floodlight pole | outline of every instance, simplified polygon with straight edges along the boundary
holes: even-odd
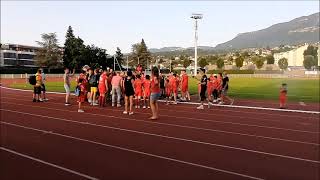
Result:
[[[116,67],[115,62],[115,55],[113,56],[114,64],[114,69],[113,69],[115,72],[115,65]]]
[[[198,19],[202,19],[202,14],[194,14],[190,17],[193,19],[194,19],[194,29],[195,27],[194,42],[195,49],[194,54],[195,54],[194,57],[195,66],[194,69],[194,74],[196,77],[197,73],[197,63],[198,65],[197,58],[197,46],[198,34],[197,29],[198,31]]]
[[[127,72],[128,70],[128,55],[127,57]]]

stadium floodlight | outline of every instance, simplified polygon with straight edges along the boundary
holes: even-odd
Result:
[[[196,77],[197,73],[197,62],[198,64],[197,59],[197,48],[198,32],[197,34],[198,26],[198,19],[202,19],[203,17],[203,15],[202,14],[194,13],[193,13],[191,17],[193,20],[194,18],[194,26],[195,30],[194,41],[195,50],[194,61],[195,66],[194,69],[194,74]]]

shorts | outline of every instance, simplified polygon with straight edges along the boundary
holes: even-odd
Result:
[[[135,92],[135,96],[137,97],[139,97],[137,96],[142,97],[142,91],[140,90],[136,90]]]
[[[34,86],[34,94],[41,94],[41,86]]]
[[[181,91],[184,93],[188,91],[188,84],[184,84],[186,85],[182,85]]]
[[[82,103],[85,102],[86,98],[86,97],[85,93],[81,92],[81,93],[78,97],[78,101]]]
[[[160,95],[160,93],[151,93],[150,97],[150,101],[157,101],[159,99]]]
[[[228,89],[224,89],[226,90],[222,90],[221,93],[222,95],[227,96],[228,92]]]
[[[150,97],[151,94],[150,91],[145,91],[144,93],[144,97]]]
[[[100,94],[105,94],[106,92],[106,86],[104,85],[99,85],[98,90]]]
[[[206,100],[206,91],[207,87],[203,86],[201,86],[200,94],[201,100],[202,101]]]
[[[70,86],[66,84],[64,84],[64,87],[67,94],[70,94]]]
[[[96,87],[91,87],[90,90],[91,93],[97,93],[98,88]]]
[[[44,92],[46,92],[46,89],[44,84],[41,85],[41,90]]]
[[[177,87],[174,87],[170,90],[174,93],[177,94],[178,90],[178,88]]]

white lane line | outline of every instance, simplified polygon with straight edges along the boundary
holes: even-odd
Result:
[[[197,167],[211,170],[225,173],[229,174],[243,177],[258,180],[264,180],[261,178],[255,177],[243,174],[230,171],[216,168],[203,165],[195,163],[185,161],[167,157],[158,155],[135,150],[122,147],[108,144],[106,144],[90,140],[80,138],[63,134],[43,130],[24,126],[6,122],[0,122],[2,124],[4,124],[17,127],[35,131],[58,136],[74,140],[85,142],[92,144],[108,147],[138,154],[140,154],[156,158],[167,160],[184,164]]]
[[[304,144],[309,145],[320,146],[320,144],[316,143],[306,142],[293,140],[287,139],[270,137],[266,136],[262,136],[251,134],[241,133],[226,131],[213,129],[203,128],[198,127],[181,125],[169,123],[164,123],[153,121],[142,120],[131,118],[122,117],[114,116],[110,115],[98,114],[88,112],[84,113],[87,115],[91,115],[103,117],[114,118],[124,120],[134,121],[160,125],[177,127],[189,129],[201,130],[205,131],[222,133],[235,135],[246,136],[251,137],[264,139],[281,141],[295,143]],[[41,108],[43,109],[54,110],[58,111],[74,113],[78,113],[79,112],[61,109],[51,108],[39,106],[35,106],[29,105],[31,107]],[[24,105],[25,104],[20,104],[5,102],[1,102],[4,104],[20,105]]]
[[[239,123],[227,121],[225,121],[211,120],[199,118],[185,117],[178,116],[162,115],[164,116],[174,118],[183,119],[187,119],[195,121],[200,121],[216,123],[225,124],[229,124],[243,126],[253,127],[262,128],[273,129],[287,131],[297,132],[302,133],[319,134],[320,134],[320,132],[308,131],[293,129],[283,128],[272,126],[267,126],[251,124],[243,123]],[[2,98],[5,99],[7,98]],[[8,97],[7,99],[9,99]]]
[[[286,109],[282,109],[272,108],[262,107],[248,106],[232,105],[225,105],[213,104],[213,106],[223,107],[238,108],[248,109],[263,110],[275,111],[286,112],[294,112],[299,113],[316,114],[320,114],[320,112],[318,111],[308,111],[302,110]],[[200,103],[194,102],[177,102],[180,104],[187,104],[196,105],[200,105]],[[167,102],[164,100],[158,100],[161,102]],[[207,105],[209,104],[205,104],[203,105]]]
[[[80,176],[87,179],[94,180],[98,180],[98,178],[93,177],[76,171],[60,166],[59,166],[55,164],[50,163],[37,158],[29,156],[30,155],[23,154],[7,148],[0,146],[0,149],[7,152],[23,157],[40,163],[56,168],[70,173],[73,174]],[[2,122],[0,123],[5,124],[7,124],[8,123]],[[17,173],[19,173],[18,171]]]
[[[296,110],[286,109],[268,108],[264,107],[246,106],[228,105],[220,105],[214,104],[214,106],[228,107],[233,108],[253,109],[264,110],[276,111],[287,112],[296,112],[301,113],[316,114],[320,114],[320,112],[318,111],[312,111]],[[0,86],[1,88],[6,89],[18,91],[30,92],[33,90],[24,90],[11,88]],[[192,102],[179,102],[179,104],[185,104],[200,105],[200,103]],[[60,94],[64,94],[66,93],[52,92],[47,92],[45,93]],[[159,102],[165,102],[165,100],[159,100]]]
[[[236,117],[242,119],[250,119],[257,120],[260,122],[283,122],[280,120],[273,120],[262,118],[258,118],[249,116],[243,117],[245,116],[239,116],[229,115],[226,113],[222,114],[212,113],[207,113],[197,112],[200,114],[205,114],[209,116],[220,117],[229,117],[234,118]],[[166,111],[170,111],[186,113],[195,113],[193,112],[180,110],[164,109]],[[14,98],[10,97],[0,97],[3,99],[12,99],[20,101],[31,102],[23,99]],[[164,115],[160,115],[163,116],[175,118],[178,117],[183,119],[184,118],[189,118],[191,117],[176,116]],[[135,112],[138,114],[147,114],[149,115],[151,113]],[[61,103],[49,102],[51,104],[57,104],[61,105]],[[290,122],[293,124],[301,124],[298,122]],[[91,108],[96,109],[100,109],[102,108],[96,107],[92,107]],[[119,111],[123,112],[121,110],[113,109],[115,111]],[[262,113],[252,113],[254,114],[258,114],[260,115]],[[306,117],[303,118],[308,118],[308,120],[312,120],[310,118]],[[220,111],[217,109],[215,109],[215,111]],[[315,121],[318,121],[318,119],[315,119]],[[291,121],[285,121],[288,123]],[[200,121],[202,120],[201,118]],[[227,121],[222,121],[225,122]],[[268,115],[270,115],[269,113]]]
[[[0,111],[4,111],[33,116],[45,118],[58,120],[66,122],[79,124],[92,126],[97,127],[105,128],[122,131],[133,133],[146,135],[150,136],[176,140],[181,141],[211,146],[242,151],[249,152],[257,154],[261,154],[271,156],[277,157],[302,161],[314,163],[320,163],[320,161],[313,160],[309,159],[299,158],[296,157],[277,154],[260,151],[253,150],[249,149],[236,147],[232,146],[218,144],[205,142],[201,141],[193,140],[188,139],[169,136],[158,134],[150,133],[139,131],[121,128],[114,127],[110,126],[95,124],[96,123],[82,122],[76,121],[63,118],[58,118],[54,117],[35,114],[16,111],[9,110],[5,109],[0,109]]]

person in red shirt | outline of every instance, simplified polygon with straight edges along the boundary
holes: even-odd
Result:
[[[159,114],[158,113],[159,111],[158,102],[157,102],[160,96],[160,86],[159,75],[159,71],[157,67],[153,67],[152,70],[151,90],[150,100],[150,104],[152,113],[152,117],[151,117],[148,119],[155,120],[159,118]]]
[[[285,83],[283,83],[280,88],[280,94],[279,98],[280,102],[280,109],[282,109],[286,108],[287,94],[287,84]]]
[[[222,85],[222,73],[219,73],[218,75],[217,82],[217,86],[218,96],[217,101],[220,101],[221,99]]]
[[[218,75],[214,74],[213,78],[212,82],[213,80],[213,88],[212,86],[213,92],[213,103],[217,102],[218,94],[218,83],[217,76]]]
[[[140,100],[142,96],[142,84],[141,77],[138,73],[138,75],[136,75],[136,78],[134,82],[135,100],[136,102],[135,108],[140,108]]]
[[[143,82],[144,101],[144,105],[143,108],[148,108],[148,109],[150,108],[150,104],[149,100],[151,92],[151,85],[150,76],[148,75],[146,75],[146,77],[144,81]]]
[[[137,69],[136,67],[136,71],[139,73],[137,74],[141,74],[143,70],[141,64],[138,64]]]
[[[182,73],[181,80],[181,86],[182,100],[186,100],[190,101],[190,95],[188,89],[188,75],[187,75],[185,70],[182,70],[181,73]]]
[[[86,86],[84,82],[85,82],[83,78],[79,78],[78,81],[78,85],[80,89],[80,93],[77,100],[78,100],[78,112],[82,113],[83,112],[85,111],[82,108],[82,103],[85,102],[87,90]]]
[[[165,84],[164,82],[165,90],[166,104],[167,105],[169,105],[170,101],[171,92],[171,88],[169,78],[165,78]]]
[[[107,73],[107,70],[103,70],[105,71],[100,75],[99,79],[98,88],[100,94],[99,99],[99,103],[100,107],[104,107],[105,103],[105,95],[108,91]]]
[[[207,88],[208,99],[211,103],[212,100],[213,86],[214,77],[212,73],[209,78]]]
[[[178,86],[178,81],[176,75],[177,74],[173,74],[170,78],[169,76],[169,81],[171,89],[172,94],[173,92],[174,102],[171,104],[177,104],[177,100]]]

